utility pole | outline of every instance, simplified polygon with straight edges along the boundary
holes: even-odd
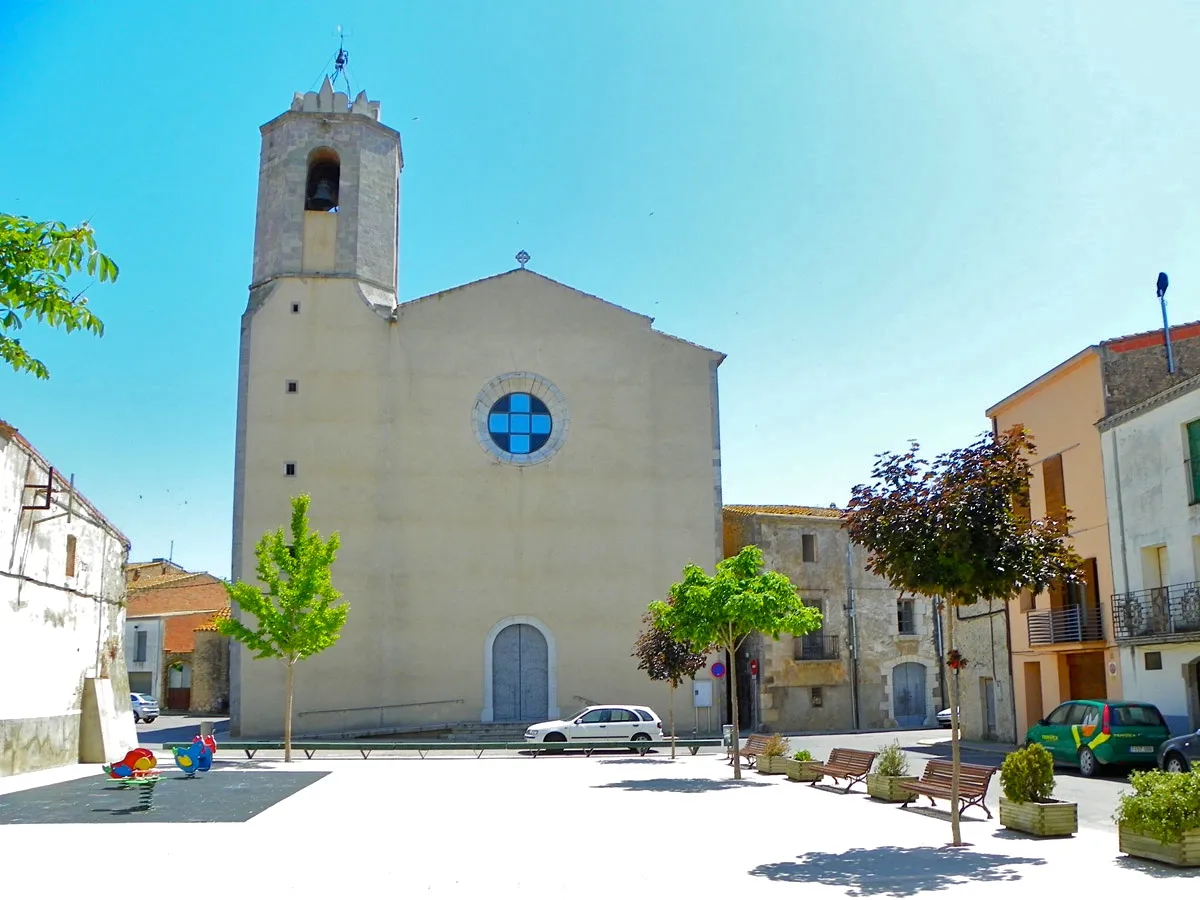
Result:
[[[1165,344],[1167,357],[1168,373],[1175,374],[1172,345],[1168,321],[1167,304],[1165,296],[1169,283],[1168,275],[1164,272],[1160,272],[1157,279],[1157,296],[1160,300],[1163,319]]]

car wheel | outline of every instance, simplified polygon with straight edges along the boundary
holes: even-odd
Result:
[[[145,720],[147,724],[153,723],[155,721],[156,717],[152,716],[145,719]]]
[[[1165,758],[1163,767],[1166,772],[1175,773],[1184,773],[1188,772],[1188,766],[1186,760],[1180,755],[1176,753],[1171,753]]]
[[[652,739],[648,734],[642,733],[634,735],[631,739],[634,743],[630,745],[629,749],[635,751],[640,751],[636,743],[648,742]]]
[[[141,720],[139,715],[135,712],[132,714],[134,715],[135,725],[139,723]]]
[[[1094,777],[1099,771],[1100,765],[1091,748],[1083,747],[1079,753],[1079,768],[1082,775],[1086,777]]]
[[[566,737],[562,733],[556,732],[551,732],[544,737],[544,742],[549,743],[561,743],[566,742]]]

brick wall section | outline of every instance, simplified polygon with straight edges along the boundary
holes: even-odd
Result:
[[[1171,329],[1172,347],[1176,370],[1174,376],[1168,373],[1166,351],[1162,331],[1105,342],[1099,346],[1106,393],[1106,416],[1115,415],[1189,378],[1200,374],[1200,323],[1188,323]]]
[[[215,612],[230,604],[224,583],[219,579],[205,573],[199,573],[189,578],[177,580],[160,586],[140,589],[130,584],[127,615],[131,617],[160,615],[187,612]]]

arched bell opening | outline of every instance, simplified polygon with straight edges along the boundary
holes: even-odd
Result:
[[[336,211],[339,205],[340,161],[336,152],[327,148],[321,148],[310,153],[305,198],[305,211]]]

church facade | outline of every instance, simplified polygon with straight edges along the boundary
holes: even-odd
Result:
[[[654,330],[650,319],[522,268],[400,304],[396,293],[401,135],[379,122],[379,103],[334,92],[327,81],[320,91],[295,96],[290,110],[263,126],[253,279],[241,328],[234,503],[233,578],[255,581],[254,545],[264,532],[287,526],[292,496],[311,494],[313,528],[342,536],[333,580],[351,609],[338,644],[297,667],[294,729],[297,734],[376,733],[424,724],[478,722],[524,723],[565,715],[589,703],[647,703],[666,718],[669,692],[638,671],[630,652],[648,602],[661,598],[689,561],[711,570],[721,552],[721,491],[717,372],[724,355]],[[257,660],[235,643],[231,660],[231,731],[243,737],[278,735],[283,725],[284,666],[276,660]],[[687,724],[692,703],[685,688],[675,714]],[[696,718],[716,729],[721,716]]]

